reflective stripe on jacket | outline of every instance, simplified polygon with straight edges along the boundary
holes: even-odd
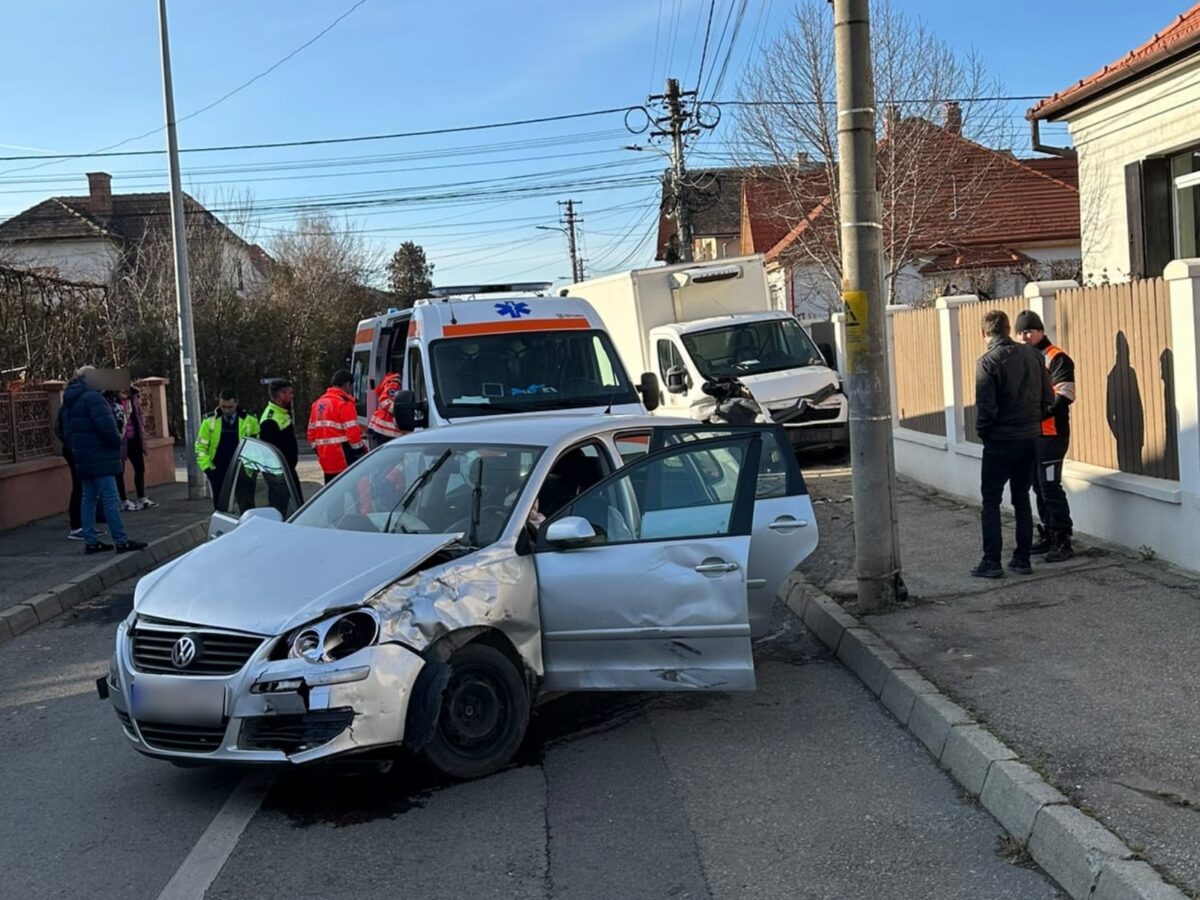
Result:
[[[1074,363],[1070,356],[1061,349],[1050,342],[1048,338],[1044,338],[1036,347],[1042,354],[1053,392],[1053,400],[1049,407],[1047,416],[1042,421],[1041,432],[1044,437],[1069,437],[1069,408],[1076,398],[1076,389]]]
[[[195,448],[198,463],[201,470],[206,471],[215,467],[214,460],[221,437],[221,415],[219,409],[205,417],[201,422]],[[257,419],[239,408],[237,412],[238,420],[238,440],[259,435],[259,424]]]
[[[312,404],[307,431],[307,439],[315,449],[322,471],[331,475],[340,473],[366,451],[361,427],[358,422],[354,398],[339,388],[331,387]]]
[[[368,423],[368,427],[371,431],[389,438],[393,438],[407,433],[396,427],[394,416],[394,399],[401,387],[401,380],[400,375],[390,372],[376,389],[377,406]]]

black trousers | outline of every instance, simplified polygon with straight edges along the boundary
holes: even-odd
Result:
[[[1037,454],[1036,438],[1024,440],[984,440],[981,476],[983,559],[988,562],[1001,564],[1003,545],[1000,510],[1005,484],[1009,486],[1011,500],[1016,518],[1016,546],[1013,558],[1029,560],[1032,543],[1033,526],[1030,491]]]
[[[133,470],[136,496],[140,499],[145,497],[145,475],[146,469],[144,444],[142,438],[136,434],[127,441],[127,450],[128,460]],[[118,483],[124,483],[122,478]]]
[[[1069,438],[1059,437],[1042,437],[1037,442],[1036,475],[1033,481],[1038,516],[1042,527],[1052,534],[1069,538],[1073,532],[1069,503],[1062,482],[1064,460],[1069,446]]]
[[[69,522],[71,530],[79,530],[82,526],[81,514],[82,492],[82,482],[76,472],[73,456],[70,450],[64,446],[63,455],[70,471],[72,486],[69,503]]]

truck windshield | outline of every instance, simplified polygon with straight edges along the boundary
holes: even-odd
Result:
[[[638,399],[606,332],[595,330],[554,330],[484,335],[441,340],[430,344],[430,357],[437,407],[445,418],[486,415],[501,412],[527,412],[636,403]]]
[[[682,335],[684,344],[704,378],[752,375],[814,365],[826,365],[825,361],[811,339],[794,319],[772,319],[739,323],[724,327]]]

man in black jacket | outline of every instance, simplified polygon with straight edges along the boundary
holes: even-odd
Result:
[[[1004,573],[1001,565],[1002,543],[1000,508],[1005,484],[1009,484],[1011,500],[1016,518],[1016,546],[1008,569],[1021,574],[1032,574],[1030,562],[1033,528],[1029,494],[1043,415],[1051,401],[1050,386],[1040,355],[1031,348],[1010,339],[1010,324],[1006,314],[999,310],[991,310],[983,316],[982,329],[989,346],[976,365],[976,430],[983,443],[981,474],[983,558],[970,574],[985,578],[1001,578]]]

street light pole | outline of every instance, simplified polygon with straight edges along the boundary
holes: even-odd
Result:
[[[882,263],[883,239],[879,198],[876,187],[876,116],[872,77],[868,0],[834,0],[835,63],[836,67],[843,297],[845,308],[857,595],[860,612],[879,612],[904,594],[896,526],[894,462]]]
[[[167,21],[166,0],[158,0],[158,8],[163,86],[169,165],[171,210],[180,350],[181,392],[188,479],[188,499],[197,499],[206,496],[206,481],[192,448],[196,443],[201,415],[197,372],[186,236],[186,224],[181,186]]]

